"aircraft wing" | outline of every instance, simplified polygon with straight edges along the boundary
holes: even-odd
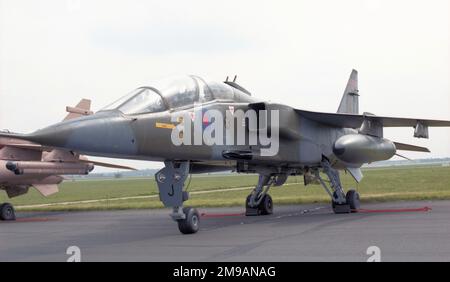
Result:
[[[419,123],[425,126],[436,127],[450,127],[450,121],[440,120],[419,119],[407,118],[388,117],[365,114],[361,115],[355,114],[329,113],[315,112],[296,109],[295,110],[297,113],[306,118],[314,121],[332,126],[358,129],[362,124],[364,120],[368,119],[377,121],[381,123],[383,127],[415,127]]]

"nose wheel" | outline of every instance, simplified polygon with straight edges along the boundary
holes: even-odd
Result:
[[[196,208],[186,207],[184,208],[183,209],[183,213],[186,217],[183,219],[179,219],[177,220],[179,231],[183,234],[191,234],[195,233],[199,230],[200,216]]]
[[[189,207],[183,207],[183,203],[189,199],[189,194],[184,188],[185,181],[189,173],[190,164],[188,161],[182,162],[175,162],[165,161],[165,167],[155,174],[155,179],[158,186],[160,199],[166,207],[171,207],[172,209],[171,218],[177,223],[179,231],[183,234],[192,234],[199,231],[200,223],[200,214],[195,208]]]
[[[8,221],[12,221],[16,219],[15,215],[15,211],[12,205],[8,203],[3,203],[5,204],[0,205],[0,219],[3,220]]]

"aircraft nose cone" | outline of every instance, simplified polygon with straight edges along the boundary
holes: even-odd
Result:
[[[117,115],[106,115],[102,113],[76,119],[56,124],[52,126],[37,131],[31,135],[31,141],[39,143],[43,145],[69,149],[80,153],[97,155],[98,154],[131,154],[136,153],[136,144],[134,134],[128,121]]]
[[[46,146],[62,147],[67,143],[67,138],[72,130],[72,128],[70,125],[63,123],[59,123],[36,131],[29,136],[29,140],[40,144]]]

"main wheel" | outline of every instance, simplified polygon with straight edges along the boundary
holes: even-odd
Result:
[[[273,213],[273,201],[271,196],[267,194],[265,194],[261,202],[258,207],[260,209],[261,213],[261,215],[269,215]]]
[[[360,207],[360,198],[358,193],[354,190],[349,190],[346,194],[346,200],[347,204],[349,204],[352,211],[352,212],[356,212]]]
[[[16,218],[14,209],[12,205],[8,203],[5,203],[0,206],[0,219],[3,220],[8,221],[15,220]]]
[[[336,214],[348,213],[352,212],[351,211],[350,205],[347,202],[345,203],[340,204],[336,202],[335,202],[334,198],[336,197],[336,192],[333,192],[333,199],[331,200],[333,212]]]
[[[246,209],[245,215],[248,216],[257,216],[261,215],[261,211],[262,212],[259,206],[251,206],[250,203],[250,199],[252,195],[253,194],[251,194],[247,196],[245,205]]]
[[[183,207],[183,212],[185,215],[185,219],[181,219],[177,221],[180,232],[184,234],[191,234],[195,233],[199,230],[200,218],[199,212],[194,208],[189,207],[185,207],[184,209]]]

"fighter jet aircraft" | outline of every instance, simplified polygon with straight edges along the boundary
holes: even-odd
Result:
[[[64,150],[73,150],[83,154],[97,156],[158,161],[164,162],[165,167],[155,174],[161,200],[166,207],[172,208],[171,216],[178,224],[179,229],[183,234],[196,233],[199,229],[200,218],[197,209],[182,205],[190,197],[183,187],[188,174],[230,170],[240,173],[259,173],[258,183],[245,202],[247,215],[264,215],[273,213],[273,202],[268,192],[270,187],[283,185],[290,175],[303,175],[305,185],[319,182],[330,196],[334,213],[349,213],[359,208],[359,195],[353,188],[345,192],[339,177],[339,170],[346,170],[358,183],[363,177],[360,168],[363,164],[390,159],[400,150],[427,152],[426,148],[394,142],[383,137],[383,127],[410,127],[414,129],[414,138],[428,138],[428,127],[433,126],[450,126],[450,121],[386,117],[367,113],[359,114],[357,71],[353,70],[336,113],[313,112],[294,108],[288,105],[273,103],[255,98],[251,93],[236,82],[236,76],[232,81],[227,78],[223,83],[210,82],[193,75],[158,82],[139,88],[92,115],[81,117],[55,124],[29,134],[0,134],[0,136],[13,137]]]
[[[64,180],[63,175],[83,175],[87,174],[93,170],[95,165],[125,169],[132,169],[130,167],[88,160],[85,156],[80,156],[77,152],[46,147],[31,142],[13,138],[4,137],[0,137],[0,190],[5,190],[9,198],[26,194],[31,186],[37,189],[42,195],[46,197],[58,192],[58,184]],[[93,113],[90,110],[90,101],[83,98],[75,108],[67,107],[68,114],[64,120],[68,120]],[[0,220],[15,220],[15,212],[13,206],[9,203],[4,203],[0,205]]]

